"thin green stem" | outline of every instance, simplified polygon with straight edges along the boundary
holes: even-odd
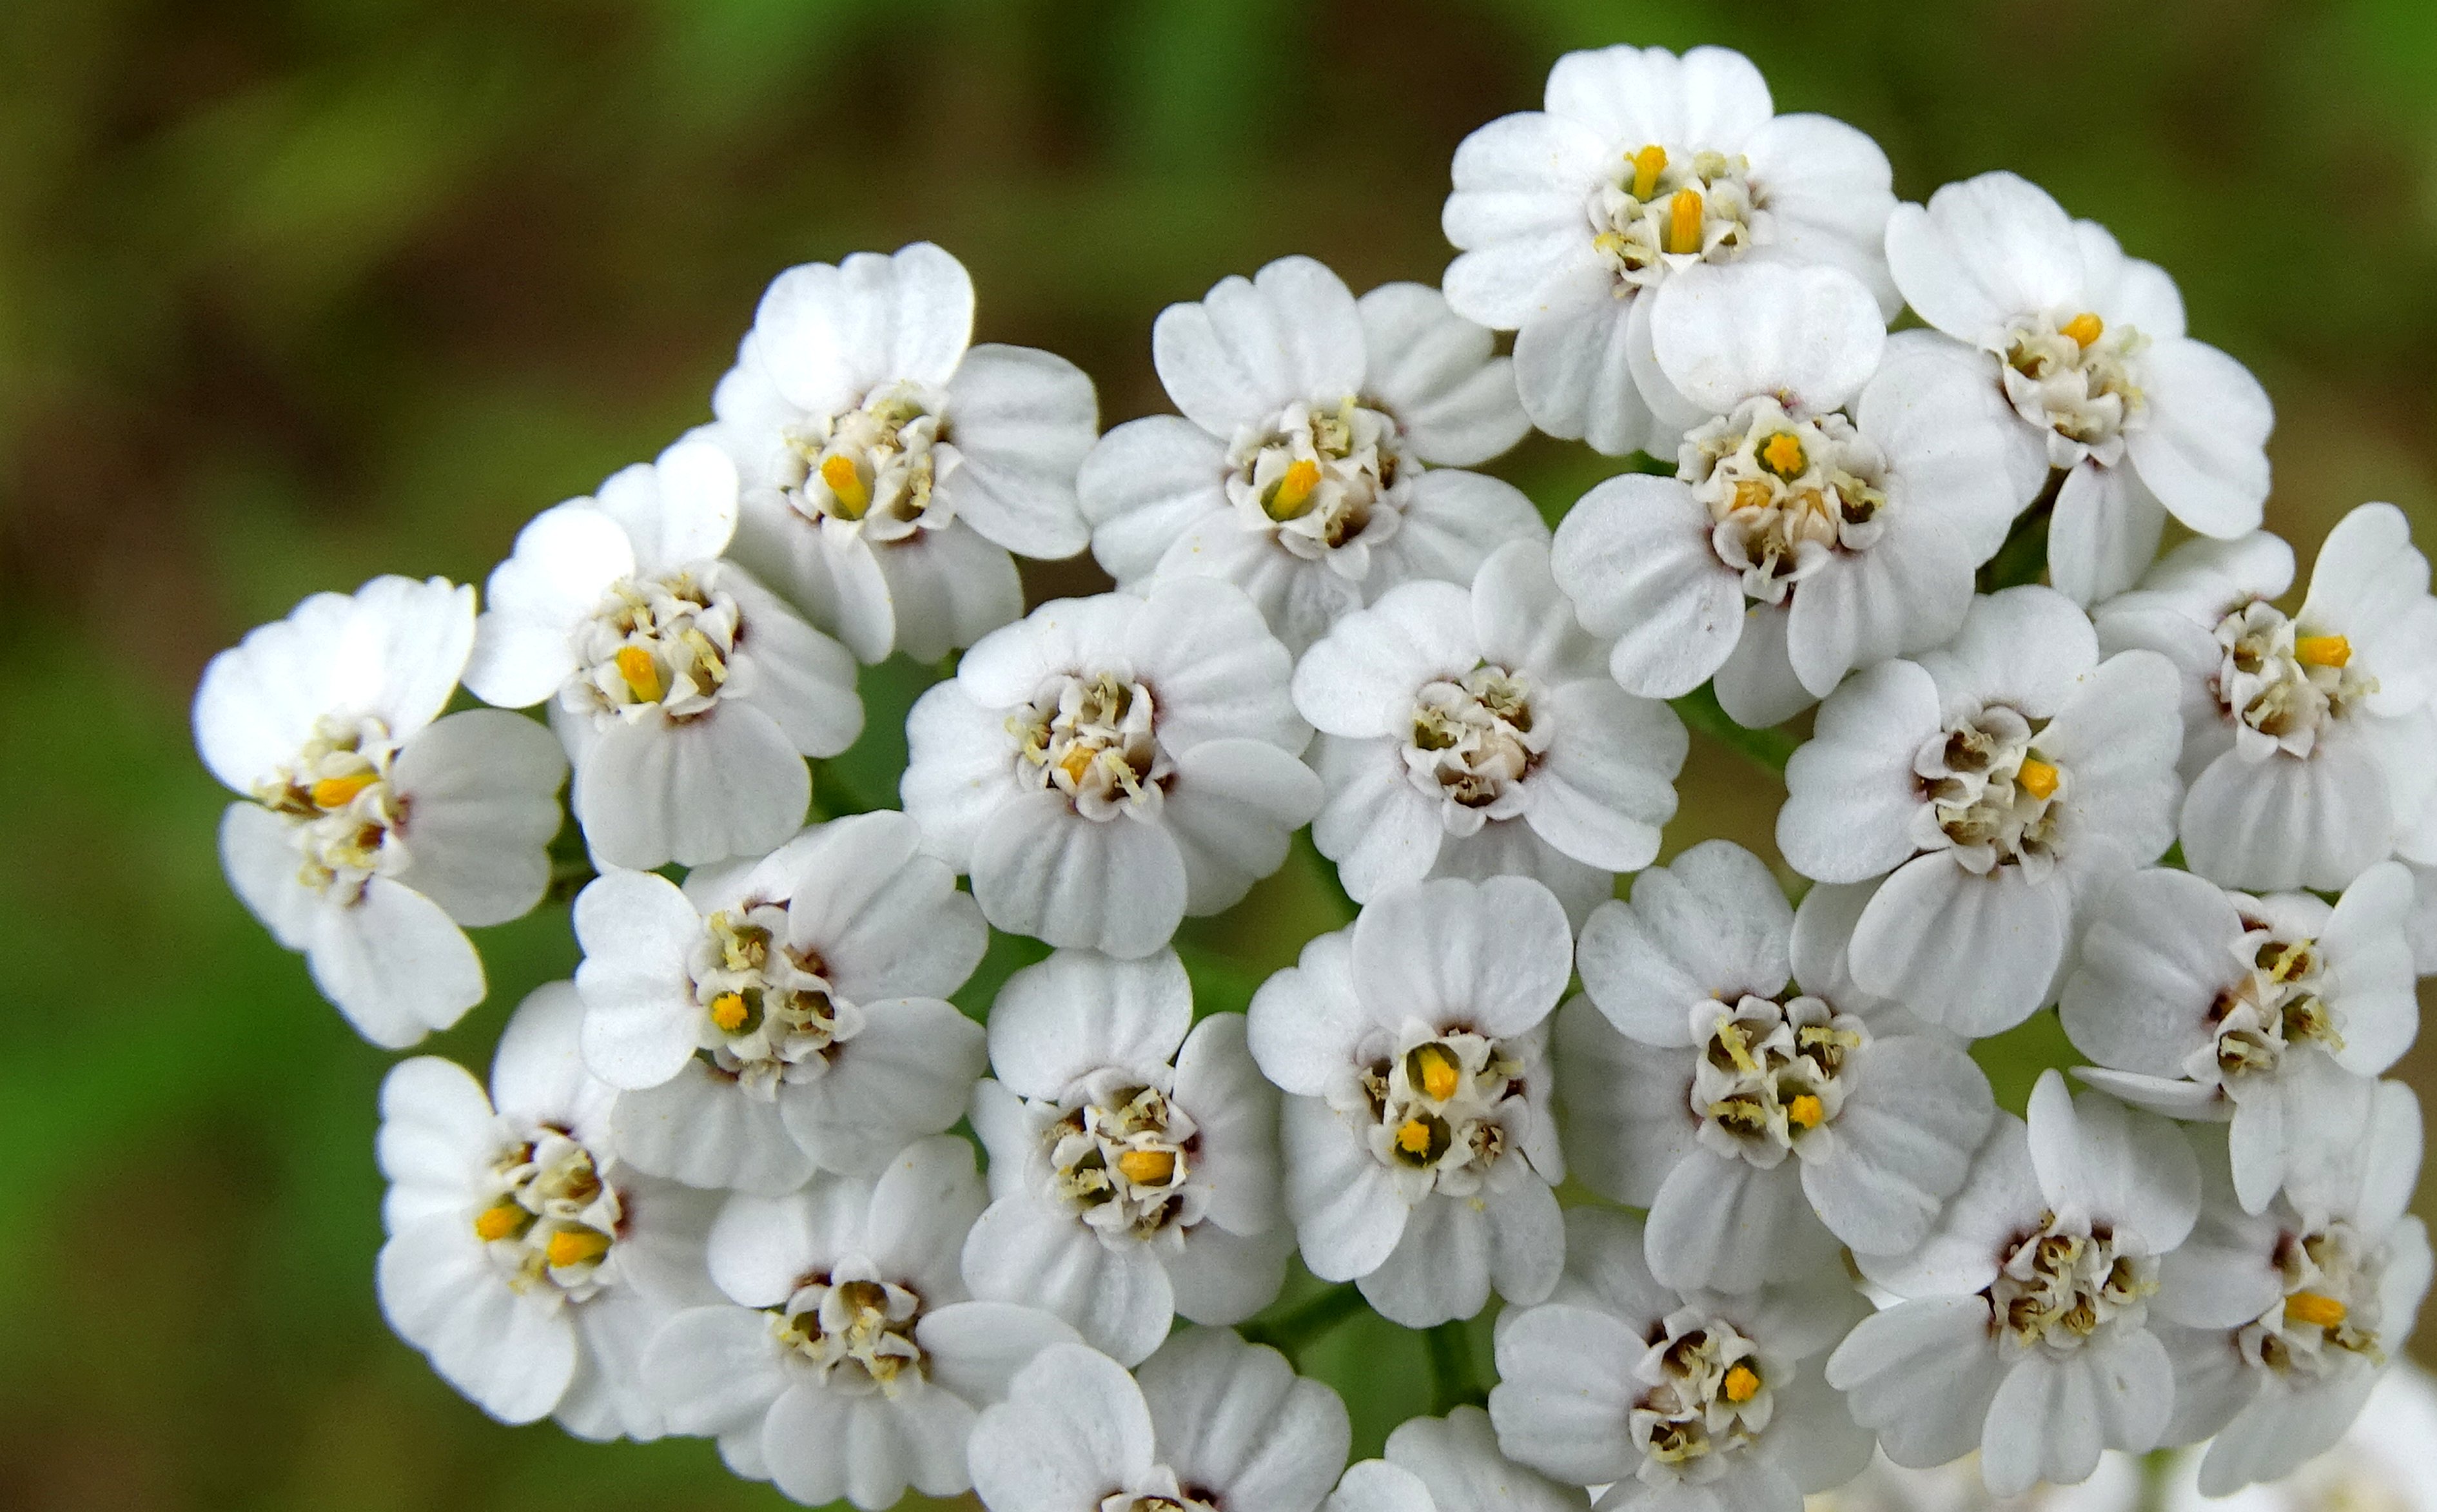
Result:
[[[1779,728],[1746,729],[1731,719],[1719,704],[1711,686],[1706,684],[1688,694],[1669,702],[1689,727],[1771,771],[1782,773],[1791,755],[1800,742],[1796,737]]]
[[[1333,1285],[1273,1317],[1254,1320],[1238,1330],[1247,1341],[1276,1348],[1291,1362],[1299,1363],[1300,1350],[1367,1307],[1355,1282]]]
[[[1443,1416],[1460,1405],[1481,1405],[1487,1399],[1475,1373],[1467,1323],[1458,1319],[1430,1328],[1426,1335],[1433,1389],[1433,1415]]]

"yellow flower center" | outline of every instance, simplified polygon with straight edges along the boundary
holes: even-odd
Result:
[[[1756,1372],[1746,1364],[1737,1364],[1727,1371],[1724,1380],[1724,1394],[1728,1401],[1740,1405],[1749,1401],[1758,1394],[1762,1383]]]
[[[2072,339],[2078,346],[2087,349],[2099,339],[2104,333],[2104,322],[2095,313],[2084,312],[2074,317],[2059,328],[2060,333]]]

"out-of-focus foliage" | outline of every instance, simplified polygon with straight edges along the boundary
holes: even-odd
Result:
[[[2271,525],[2307,543],[2360,498],[2393,497],[2437,541],[2437,16],[2422,0],[2049,0],[1946,6],[1909,0],[14,0],[0,9],[0,1504],[14,1508],[770,1508],[697,1443],[597,1448],[483,1420],[385,1331],[372,1298],[379,1188],[369,1152],[383,1056],[355,1039],[220,884],[211,839],[221,797],[189,754],[184,704],[206,655],[305,594],[392,570],[479,581],[524,518],[694,425],[766,278],[786,264],[932,237],[967,261],[981,290],[980,335],[1060,350],[1098,378],[1108,421],[1161,408],[1147,333],[1156,309],[1289,251],[1320,254],[1359,287],[1444,269],[1437,217],[1452,148],[1473,125],[1533,103],[1557,52],[1609,42],[1736,44],[1761,62],[1783,105],[1843,115],[1885,143],[1907,196],[1994,165],[2025,172],[2182,281],[2195,332],[2252,364],[2279,403]],[[1226,1007],[1347,910],[1308,851],[1234,916],[1187,934],[1204,998]],[[1304,1363],[1358,1391],[1358,1453],[1433,1390],[1424,1342],[1365,1320],[1328,1337]],[[494,998],[434,1049],[480,1065],[509,1005],[573,960],[560,912],[482,933]],[[1670,849],[1722,832],[1766,850],[1776,781],[1722,749],[1697,743]],[[1504,466],[1554,512],[1605,469],[1576,449],[1536,443]],[[2026,1031],[1986,1057],[2015,1105],[2057,1044]],[[887,761],[860,751],[824,775],[837,803],[889,801]],[[900,707],[919,678],[901,666],[874,678],[875,711]],[[1035,596],[1096,586],[1078,563],[1036,573]],[[2437,1048],[2409,1063],[2426,1096],[2437,1090]]]

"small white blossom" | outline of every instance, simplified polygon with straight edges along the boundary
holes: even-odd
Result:
[[[1815,1273],[1811,1284],[1727,1295],[1663,1286],[1646,1269],[1641,1225],[1627,1215],[1579,1207],[1567,1212],[1565,1277],[1545,1304],[1508,1310],[1498,1320],[1496,1353],[1500,1381],[1488,1400],[1500,1449],[1517,1461],[1564,1482],[1608,1486],[1596,1503],[1599,1512],[1800,1512],[1803,1494],[1846,1483],[1867,1463],[1872,1442],[1818,1374],[1817,1360],[1865,1305],[1836,1271]]]
[[[1512,1304],[1539,1301],[1555,1282],[1564,1257],[1561,1220],[1552,1188],[1565,1173],[1550,1100],[1546,1020],[1570,976],[1571,943],[1563,908],[1541,883],[1503,876],[1480,882],[1446,878],[1390,892],[1365,907],[1353,927],[1312,940],[1296,965],[1271,977],[1250,1005],[1250,1048],[1263,1073],[1288,1093],[1282,1127],[1286,1194],[1306,1265],[1326,1280],[1355,1280],[1378,1312],[1411,1329],[1477,1314],[1494,1287]]]
[[[2175,1382],[2166,1351],[2148,1323],[2164,1258],[2184,1241],[2200,1212],[2200,1173],[2192,1149],[2173,1124],[2095,1093],[2073,1099],[2060,1073],[2046,1071],[2033,1091],[2027,1123],[2004,1115],[1975,1156],[1968,1181],[1930,1236],[1907,1257],[1857,1256],[1864,1276],[1901,1301],[1859,1323],[1828,1361],[1827,1376],[1897,1464],[1925,1469],[1979,1448],[1988,1488],[2001,1496],[2018,1495],[2041,1480],[2072,1484],[2092,1475],[2105,1448],[2145,1452],[2162,1441],[2175,1403]]]
[[[1315,1512],[1342,1469],[1352,1434],[1342,1400],[1326,1385],[1298,1377],[1276,1350],[1246,1344],[1227,1330],[1193,1329],[1179,1332],[1131,1376],[1112,1360],[1079,1345],[1046,1348],[1017,1375],[1005,1401],[987,1410],[973,1434],[971,1458],[974,1488],[990,1512]]]
[[[2167,1512],[2353,1512],[2373,1507],[2391,1512],[2437,1512],[2437,1478],[2428,1474],[2428,1447],[2437,1441],[2437,1382],[2409,1360],[2398,1358],[2379,1377],[2358,1418],[2334,1447],[2275,1483],[2252,1486],[2221,1497],[2207,1496],[2199,1486],[2201,1453],[2180,1454],[2165,1478],[2164,1506]]]
[[[453,692],[475,635],[473,589],[391,576],[376,579],[353,596],[319,593],[211,661],[192,709],[197,748],[216,776],[245,798],[224,810],[219,844],[231,887],[285,947],[305,953],[316,985],[368,1040],[396,1050],[450,1026],[486,993],[482,962],[460,927],[497,924],[527,913],[542,897],[551,876],[547,846],[562,821],[556,794],[567,767],[549,733],[531,721],[483,709],[436,719]]]
[[[453,1062],[420,1056],[394,1067],[382,1086],[378,1161],[390,1184],[382,1213],[389,1239],[377,1258],[377,1289],[383,1312],[399,1336],[428,1355],[436,1372],[494,1417],[517,1424],[553,1415],[570,1432],[587,1438],[655,1438],[667,1429],[640,1362],[656,1330],[679,1309],[714,1296],[704,1268],[704,1242],[716,1199],[635,1172],[617,1159],[606,1122],[612,1090],[585,1072],[577,1047],[582,1007],[570,983],[539,988],[512,1016],[494,1059],[490,1093]]]
[[[1740,1291],[1837,1264],[1829,1235],[1858,1251],[1902,1252],[1920,1243],[1955,1190],[1994,1113],[1988,1080],[1965,1053],[1892,1004],[1854,988],[1846,970],[1845,950],[1867,889],[1815,885],[1797,913],[1763,861],[1733,843],[1712,840],[1636,878],[1631,904],[1606,902],[1584,928],[1577,961],[1588,999],[1577,998],[1558,1015],[1555,1051],[1566,1142],[1578,1175],[1601,1193],[1649,1211],[1647,1258],[1653,1274],[1669,1286]]]
[[[1507,357],[1494,356],[1492,333],[1452,314],[1438,291],[1417,284],[1388,284],[1357,300],[1334,272],[1306,256],[1273,261],[1252,280],[1226,278],[1201,302],[1169,306],[1154,325],[1154,360],[1165,387],[1183,416],[1151,416],[1114,427],[1083,461],[1078,484],[1098,562],[1128,589],[1160,576],[1219,576],[1247,590],[1288,649],[1300,652],[1344,614],[1417,577],[1465,583],[1488,553],[1511,539],[1546,539],[1547,529],[1527,497],[1507,483],[1461,469],[1506,451],[1528,430]]]
[[[1748,727],[1775,725],[1832,690],[1850,669],[1929,650],[1959,631],[1972,598],[1974,569],[1999,549],[2013,515],[2036,494],[2045,464],[1994,389],[1976,382],[1977,355],[1935,332],[1886,336],[1869,290],[1837,268],[1762,264],[1690,269],[1672,282],[1652,321],[1657,365],[1698,421],[1682,442],[1674,479],[1627,474],[1593,487],[1560,524],[1552,563],[1587,627],[1614,645],[1610,667],[1625,690],[1651,698],[1676,698],[1712,677],[1726,712]]]
[[[1679,431],[1697,422],[1658,370],[1653,350],[1654,310],[1674,298],[1676,276],[1697,267],[1744,259],[1837,266],[1864,279],[1887,315],[1899,306],[1883,260],[1883,230],[1895,204],[1887,158],[1862,131],[1817,114],[1776,115],[1767,85],[1747,59],[1725,48],[1699,46],[1678,57],[1661,49],[1615,46],[1561,57],[1548,78],[1544,111],[1509,114],[1472,132],[1458,148],[1442,227],[1461,252],[1445,274],[1446,299],[1460,316],[1516,333],[1516,376],[1525,408],[1541,430],[1611,453],[1672,449]]]
[[[2069,600],[2043,587],[2021,587],[1977,599],[1958,637],[1920,659],[1885,662],[1854,677],[1821,704],[1814,738],[1793,755],[1776,832],[1781,852],[1799,873],[1824,882],[1853,883],[1889,873],[1861,914],[1850,948],[1852,977],[1864,988],[1969,1036],[2010,1028],[2055,996],[2077,925],[2114,878],[2156,859],[2171,843],[2180,729],[2172,668],[2152,652],[2131,650],[2101,661],[2090,622]]]
[[[1481,1408],[1462,1405],[1443,1418],[1411,1417],[1389,1434],[1384,1459],[1366,1460],[1349,1467],[1324,1506],[1324,1512],[1579,1512],[1589,1503],[1582,1488],[1559,1484],[1508,1460],[1499,1451],[1490,1417]]]
[[[716,1437],[724,1462],[742,1477],[769,1481],[793,1500],[817,1507],[844,1498],[869,1512],[893,1506],[910,1486],[930,1497],[952,1497],[968,1489],[967,1444],[982,1408],[1005,1395],[1011,1377],[1041,1351],[1074,1341],[1068,1326],[1038,1310],[967,1299],[956,1256],[984,1200],[971,1144],[948,1135],[911,1143],[876,1178],[822,1175],[791,1196],[733,1195],[720,1213],[709,1239],[710,1272],[728,1299],[674,1316],[651,1344],[641,1366],[674,1431]]]
[[[640,1168],[693,1185],[772,1192],[794,1190],[816,1170],[875,1173],[915,1137],[941,1132],[960,1118],[973,1080],[984,1071],[984,1030],[943,999],[968,979],[987,946],[987,925],[946,864],[919,853],[919,827],[899,812],[869,812],[811,827],[765,859],[694,870],[682,889],[653,873],[609,871],[577,897],[573,924],[587,954],[575,976],[587,1006],[582,1045],[590,1069],[622,1090],[611,1118],[622,1156]]]
[[[1621,691],[1605,674],[1602,647],[1582,631],[1550,574],[1546,547],[1519,540],[1493,553],[1468,589],[1446,582],[1409,582],[1345,618],[1301,659],[1291,684],[1297,707],[1324,735],[1314,759],[1330,797],[1313,824],[1313,840],[1357,901],[1431,876],[1529,875],[1551,886],[1577,919],[1612,892],[1614,874],[1646,865],[1657,853],[1660,827],[1676,810],[1674,784],[1689,741],[1674,711]]]
[[[961,660],[956,677],[925,692],[908,718],[909,762],[901,785],[905,811],[921,826],[925,849],[972,878],[973,896],[998,929],[1131,960],[1166,946],[1182,917],[1224,910],[1285,860],[1289,836],[1322,807],[1321,781],[1297,758],[1311,736],[1288,696],[1291,661],[1240,589],[1207,578],[1156,579],[1142,597],[1117,593],[1051,602],[978,642]]]
[[[2400,864],[2387,861],[2360,875],[2333,908],[2307,894],[2251,897],[2178,871],[2152,869],[2128,875],[2109,890],[2084,939],[2059,1004],[2063,1026],[2077,1047],[2104,1069],[2081,1070],[2083,1079],[2129,1101],[2173,1117],[2228,1121],[2233,1179],[2245,1208],[2256,1214],[2288,1180],[2343,1154],[2328,1131],[2358,1121],[2373,1081],[2409,1048],[2419,1019],[2405,917],[2411,905],[2411,877]]]
[[[1044,1307],[1077,1327],[1086,1343],[1130,1366],[1152,1353],[1179,1312],[1199,1324],[1230,1325],[1251,1317],[1277,1296],[1291,1243],[1277,1195],[1277,1099],[1246,1052],[1244,1016],[1217,1013],[1194,1024],[1191,984],[1174,951],[1165,949],[1138,962],[1118,962],[1093,952],[1062,951],[1008,978],[989,1017],[991,1060],[998,1077],[975,1088],[971,1121],[987,1148],[992,1201],[963,1247],[963,1273],[978,1296]]]
[[[721,554],[736,522],[736,470],[716,446],[692,440],[607,478],[596,495],[557,505],[526,524],[510,559],[494,571],[465,678],[468,687],[490,704],[517,708],[552,699],[551,717],[574,763],[573,808],[595,856],[609,865],[650,869],[673,860],[690,865],[771,850],[801,826],[811,792],[804,756],[833,756],[854,742],[864,721],[850,657]]]
[[[2093,221],[2072,220],[2048,194],[2012,173],[1993,172],[1941,187],[1924,206],[1900,205],[1886,225],[1886,252],[1896,284],[1912,308],[1933,327],[1987,353],[1983,381],[1993,380],[2055,468],[2065,470],[2047,537],[2050,577],[2060,590],[2085,605],[2129,587],[2156,553],[2166,514],[2206,536],[2230,539],[2258,527],[2270,478],[2265,445],[2274,418],[2259,382],[2228,355],[2185,337],[2183,303],[2171,279],[2155,265],[2126,257],[2113,235]]]
[[[2304,604],[2290,617],[2273,606],[2294,579],[2291,547],[2264,531],[2228,542],[2192,541],[2169,553],[2133,590],[2100,607],[2096,619],[2103,647],[2146,647],[2168,656],[2180,673],[2185,735],[2182,767],[2190,788],[2180,816],[2181,842],[2193,870],[2233,888],[2337,890],[2394,849],[2414,861],[2437,862],[2437,602],[2428,596],[2428,565],[2411,542],[2408,521],[2392,504],[2367,504],[2351,511],[2323,542]]]
[[[2200,1491],[2215,1497],[2253,1483],[2280,1479],[2337,1443],[2407,1339],[2430,1278],[2430,1249],[2423,1222],[2408,1215],[2423,1146],[2417,1099],[2403,1084],[2386,1082],[2347,1136],[2346,1158],[2326,1175],[2253,1214],[2237,1199],[2221,1151],[2208,1163],[2200,1220],[2187,1243],[2165,1261],[2157,1312],[2171,1323],[2158,1329],[2176,1368],[2177,1395],[2166,1442],[2181,1444],[2216,1434],[2197,1473]]]
[[[890,256],[868,252],[787,270],[772,283],[712,404],[719,422],[701,433],[724,445],[742,473],[742,515],[733,554],[867,663],[898,652],[929,663],[1021,616],[1023,596],[1011,554],[1063,559],[1083,549],[1088,534],[1075,494],[1075,472],[1097,433],[1096,402],[1090,378],[1066,359],[1035,349],[971,341],[975,295],[966,269],[938,246],[918,242]]]

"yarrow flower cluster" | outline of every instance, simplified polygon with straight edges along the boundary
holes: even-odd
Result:
[[[2190,338],[2173,282],[2020,178],[1991,173],[1900,205],[1877,146],[1824,116],[1783,114],[1739,54],[1614,47],[1561,59],[1542,109],[1487,124],[1454,157],[1446,283],[1353,290],[1317,261],[1289,256],[1162,314],[1151,353],[1176,410],[1100,429],[1092,380],[1049,353],[973,341],[973,281],[935,245],[788,269],[770,286],[700,428],[528,523],[485,591],[394,577],[311,599],[210,664],[193,708],[201,757],[236,794],[219,829],[231,886],[367,1040],[405,1050],[486,996],[473,929],[565,903],[582,964],[509,1016],[485,1085],[430,1055],[396,1065],[381,1091],[379,1301],[395,1332],[483,1412],[594,1437],[706,1436],[730,1469],[809,1505],[974,1494],[995,1512],[1710,1512],[1963,1505],[2072,1484],[2091,1512],[2130,1506],[2133,1454],[2181,1445],[2195,1495],[2277,1481],[2337,1442],[2393,1375],[2430,1278],[2417,1103],[2388,1073],[2417,1033],[2416,975],[2437,969],[2437,600],[2400,511],[2364,504],[2329,533],[2298,605],[2293,547],[2263,530],[2270,403],[2234,357]],[[1780,869],[1734,843],[1671,835],[1692,725],[1784,770]],[[1321,1334],[1362,1312],[1428,1336],[1432,1409],[1348,1454],[1394,1361],[1364,1362],[1357,1408],[1302,1369]],[[907,721],[900,810],[863,810],[819,770],[865,736],[858,663],[931,669]],[[1479,471],[1534,429],[1635,461],[1560,510]],[[2087,1064],[2043,1069],[2026,1104],[2001,1105],[1972,1044],[2047,1015]],[[1305,829],[1340,883],[1265,893],[1267,980],[1228,960],[1245,930],[1193,931],[1282,870]],[[1026,608],[1018,562],[1089,552],[1116,586]]]

